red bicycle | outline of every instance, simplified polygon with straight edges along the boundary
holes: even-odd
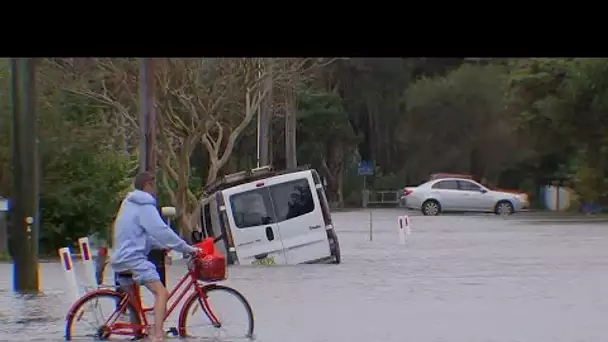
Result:
[[[165,321],[169,318],[182,299],[186,298],[180,311],[177,325],[168,329],[167,334],[183,337],[212,337],[234,339],[254,339],[254,319],[252,309],[245,297],[235,289],[214,283],[226,279],[226,265],[224,257],[213,250],[213,239],[209,238],[197,245],[205,251],[202,255],[191,258],[188,263],[188,271],[171,291],[169,296]],[[146,314],[153,314],[153,307],[143,307],[138,284],[134,283],[129,291],[119,291],[113,287],[102,288],[87,293],[72,306],[67,314],[65,335],[66,341],[84,338],[100,340],[117,339],[140,339],[148,335],[150,321]],[[218,305],[214,298],[215,295],[226,295],[238,305],[228,309],[225,315],[218,314]],[[93,323],[82,335],[78,334],[74,324],[88,321],[83,320],[85,313],[93,313]],[[240,317],[242,321],[234,332],[227,332],[230,326],[228,318]],[[111,313],[107,318],[102,317],[104,307]],[[203,327],[202,331],[198,331],[193,323],[201,323]],[[199,317],[193,317],[199,312],[204,313]]]

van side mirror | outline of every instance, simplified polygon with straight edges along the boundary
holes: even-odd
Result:
[[[488,192],[488,190],[483,188],[481,188],[480,191],[483,195],[484,194]]]
[[[203,238],[202,233],[201,231],[194,230],[191,234],[191,238],[193,243],[197,243],[201,242]]]

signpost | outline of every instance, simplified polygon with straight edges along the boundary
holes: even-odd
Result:
[[[360,161],[358,165],[358,174],[359,176],[363,176],[363,190],[366,190],[366,177],[369,176],[373,175],[374,168],[373,166],[373,162],[367,161]]]
[[[363,176],[363,180],[362,201],[363,207],[367,207],[367,203],[369,202],[369,192],[366,188],[366,177],[373,175],[374,168],[373,166],[373,162],[369,161],[361,161],[358,165],[358,175]],[[373,237],[373,232],[372,234],[373,228],[373,224],[372,213],[370,210],[369,215],[369,240],[372,241]]]
[[[369,175],[373,175],[373,163],[369,161],[362,161],[358,163],[358,175],[368,176]]]

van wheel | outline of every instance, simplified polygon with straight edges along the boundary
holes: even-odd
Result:
[[[329,234],[329,240],[331,256],[333,257],[333,261],[332,263],[336,264],[340,264],[341,262],[341,255],[339,243],[337,236],[333,230],[330,230],[328,236]]]
[[[421,210],[424,216],[435,216],[439,215],[441,211],[441,207],[439,203],[435,200],[428,200],[423,203]]]

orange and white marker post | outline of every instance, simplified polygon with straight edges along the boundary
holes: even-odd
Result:
[[[89,286],[93,290],[98,288],[97,280],[96,276],[95,267],[92,257],[88,237],[83,237],[78,240],[80,249],[81,257],[83,265],[84,265],[86,278]]]
[[[406,241],[406,236],[411,234],[411,228],[410,224],[411,224],[409,217],[406,215],[402,216],[398,216],[398,225],[399,241],[400,245],[405,245]]]
[[[74,267],[72,260],[70,249],[67,247],[59,249],[59,255],[66,279],[67,289],[74,302],[79,299],[79,289],[77,283]]]

